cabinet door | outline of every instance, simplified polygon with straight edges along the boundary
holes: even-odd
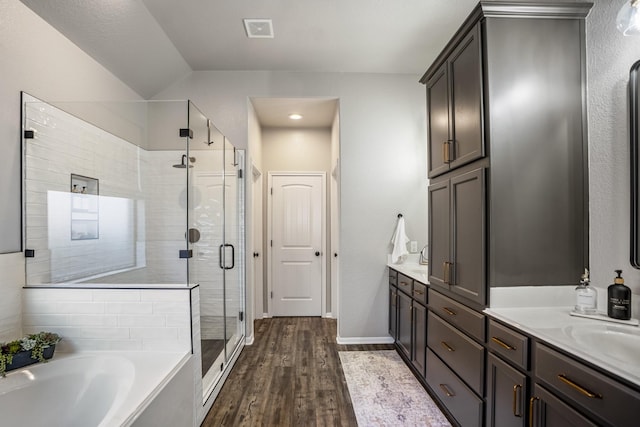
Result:
[[[398,312],[397,308],[398,302],[398,295],[397,290],[394,286],[390,286],[389,291],[389,333],[394,340],[394,342],[397,338],[397,318]]]
[[[477,169],[470,172],[451,178],[452,242],[452,258],[453,266],[449,281],[451,291],[483,306],[486,302],[485,277],[485,196],[484,169]]]
[[[413,315],[413,353],[412,362],[414,366],[418,371],[423,378],[425,374],[426,351],[427,343],[427,311],[425,307],[414,301],[412,313]]]
[[[449,137],[449,126],[450,116],[447,66],[446,62],[427,82],[426,86],[427,96],[427,124],[428,146],[428,176],[433,177],[449,170],[449,165],[445,158],[445,151],[451,149],[448,147]]]
[[[410,297],[401,292],[398,292],[398,313],[397,336],[396,342],[409,360],[411,359],[412,351],[411,345],[412,339],[412,301]]]
[[[483,133],[482,82],[482,70],[480,34],[480,28],[478,24],[459,44],[449,58],[449,78],[451,90],[451,107],[452,113],[451,126],[452,130],[450,136],[453,140],[450,168],[455,168],[482,157],[484,153]]]
[[[445,276],[446,264],[450,259],[450,200],[449,181],[445,181],[440,183],[429,186],[428,209],[429,239],[429,280],[430,284],[442,287],[448,289],[448,285],[445,281]]]
[[[487,397],[486,426],[511,427],[523,427],[527,425],[527,409],[526,405],[528,401],[527,396],[527,376],[519,372],[502,361],[492,354],[488,354],[487,363],[486,383]]]
[[[530,400],[530,421],[529,425],[533,427],[595,427],[596,425],[556,397],[537,384],[535,384],[533,391],[533,395]]]

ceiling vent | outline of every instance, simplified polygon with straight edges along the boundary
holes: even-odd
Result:
[[[246,32],[248,38],[274,38],[273,30],[272,21],[271,19],[245,19],[243,20]]]

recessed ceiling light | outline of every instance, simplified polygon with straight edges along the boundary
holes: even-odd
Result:
[[[291,114],[288,117],[293,120],[298,120],[302,119],[303,116],[299,114],[295,113]]]
[[[243,19],[245,30],[248,38],[274,38],[273,28],[271,19]]]

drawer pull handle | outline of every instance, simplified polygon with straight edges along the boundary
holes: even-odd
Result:
[[[585,396],[591,398],[596,398],[601,399],[602,395],[594,393],[576,383],[570,379],[564,374],[558,374],[557,377],[559,380],[573,388]]]
[[[420,295],[424,295],[424,291],[418,290],[414,290],[413,293],[416,294]]]
[[[535,402],[539,400],[539,397],[533,396],[530,398],[529,405],[529,427],[533,427],[534,423],[534,406]]]
[[[518,404],[520,401],[519,395],[523,385],[517,384],[513,386],[513,415],[516,417],[522,417],[522,414],[519,410],[519,406]]]
[[[506,343],[500,339],[496,337],[492,337],[491,340],[499,345],[504,348],[508,350],[516,350],[516,347],[514,347]]]
[[[447,307],[443,307],[442,310],[446,312],[448,314],[453,316],[457,315],[457,313],[449,308]]]
[[[448,389],[448,387],[444,384],[439,384],[439,386],[443,392],[444,392],[447,397],[454,397],[455,395],[455,393],[454,393]]]
[[[401,280],[400,285],[401,286],[409,286],[409,283],[407,282],[402,282]]]
[[[446,350],[450,352],[454,352],[456,350],[452,347],[447,343],[445,341],[441,341],[441,344]]]

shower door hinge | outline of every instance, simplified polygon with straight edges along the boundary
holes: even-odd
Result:
[[[239,169],[238,172],[238,177],[239,179],[243,178],[243,173],[242,169]]]
[[[191,250],[179,250],[179,258],[192,258],[193,254],[193,251]]]
[[[223,371],[224,367],[224,363],[221,363],[220,368],[221,371]]]
[[[33,249],[25,249],[24,254],[25,257],[31,258],[35,257],[35,250]]]
[[[241,312],[239,312],[239,320],[241,323],[244,319],[244,314],[241,310]]]
[[[193,139],[193,130],[192,130],[188,128],[180,128],[179,132],[179,136],[182,137],[187,137],[191,139]]]
[[[32,130],[25,130],[24,133],[24,139],[34,139],[34,131]]]

